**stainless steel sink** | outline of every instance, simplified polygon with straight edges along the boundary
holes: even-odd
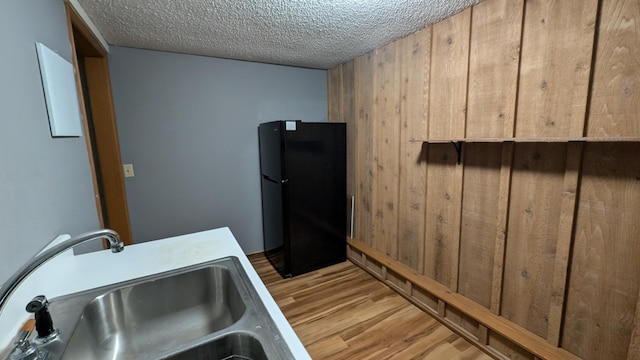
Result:
[[[208,267],[112,290],[93,299],[84,309],[77,326],[70,339],[63,358],[78,359],[82,358],[113,359],[115,354],[121,358],[134,358],[139,354],[162,351],[168,351],[187,342],[195,340],[231,325],[241,318],[245,310],[245,305],[231,276],[229,270],[225,266],[213,265]]]
[[[236,257],[230,257],[187,268],[181,269],[50,300],[50,310],[55,326],[63,330],[60,340],[44,348],[50,352],[50,359],[226,359],[294,359]]]

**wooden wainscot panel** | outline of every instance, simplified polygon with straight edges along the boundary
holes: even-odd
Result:
[[[524,0],[492,0],[483,2],[473,7],[469,68],[468,110],[467,117],[466,138],[490,138],[513,137],[517,84],[521,34]]]
[[[610,136],[640,136],[640,121],[638,117],[640,113],[640,2],[636,0],[603,0],[597,45],[596,60],[594,67],[590,112],[587,135],[599,137]]]
[[[369,257],[366,257],[364,263],[364,268],[378,278],[382,280],[386,279],[386,267],[376,260]]]
[[[411,293],[411,283],[407,281],[404,277],[400,276],[392,270],[387,269],[385,283],[397,292],[405,296],[409,296]]]
[[[458,332],[467,332],[467,338],[471,338],[475,340],[479,339],[479,324],[476,320],[472,318],[452,307],[447,307],[445,311],[445,320],[452,326],[457,328]]]
[[[438,310],[437,311],[438,305],[438,298],[430,293],[425,291],[422,289],[416,286],[412,287],[412,292],[411,296],[414,302],[415,303],[429,313],[433,315],[437,314]]]
[[[431,36],[431,28],[429,27],[400,40],[402,62],[401,67],[401,77],[402,81],[401,98],[400,160],[400,166],[398,234],[399,238],[398,259],[403,263],[421,272],[423,268],[426,182],[426,149],[421,142],[411,140],[427,138],[428,122],[428,107]]]
[[[547,144],[530,143],[515,145],[508,232],[506,246],[501,314],[510,320],[545,338],[547,334],[551,295],[551,286],[556,253],[566,157],[566,145],[561,143]]]
[[[374,51],[374,58],[376,75],[374,85],[374,103],[375,111],[374,124],[376,128],[374,142],[374,166],[376,166],[376,179],[373,226],[373,246],[397,259],[398,201],[399,171],[400,127],[400,56],[398,50],[398,42],[393,42],[382,48]]]
[[[597,10],[597,0],[578,0],[562,1],[541,0],[526,2],[522,46],[516,129],[516,137],[549,137],[579,136],[583,134]]]
[[[616,360],[626,358],[634,329],[634,320],[640,287],[640,224],[639,220],[640,207],[640,143],[587,143],[584,150],[582,175],[573,251],[561,346],[587,360],[605,359]]]
[[[348,259],[349,259],[357,265],[361,266],[362,267],[364,266],[365,260],[364,258],[366,255],[351,246],[347,246],[347,255]]]
[[[535,356],[522,348],[513,342],[499,335],[494,333],[490,333],[488,340],[488,346],[491,350],[495,351],[498,355],[504,358],[512,360],[536,360]]]
[[[356,149],[357,159],[356,181],[357,187],[355,232],[358,238],[370,245],[373,243],[372,227],[374,195],[376,169],[374,165],[374,142],[375,128],[373,124],[373,89],[375,72],[374,68],[373,55],[369,53],[355,59],[354,64],[355,91],[354,98],[355,108],[357,112],[357,128]]]

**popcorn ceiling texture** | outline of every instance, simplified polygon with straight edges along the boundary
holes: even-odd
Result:
[[[109,44],[114,45],[260,62],[323,69],[328,69],[387,44],[396,39],[419,30],[429,24],[437,22],[482,0],[78,0]]]

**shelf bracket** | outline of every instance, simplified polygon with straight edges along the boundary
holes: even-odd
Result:
[[[456,150],[457,156],[457,163],[458,165],[461,164],[461,160],[462,150],[463,141],[451,141],[450,143],[453,145]]]

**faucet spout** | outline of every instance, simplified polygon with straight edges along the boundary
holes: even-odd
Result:
[[[117,253],[124,250],[124,244],[120,239],[119,235],[115,231],[108,229],[102,229],[81,234],[71,238],[40,253],[35,256],[8,279],[0,288],[0,316],[10,296],[24,279],[36,269],[57,255],[79,244],[93,240],[100,239],[107,239],[109,243],[110,248],[113,253]]]

